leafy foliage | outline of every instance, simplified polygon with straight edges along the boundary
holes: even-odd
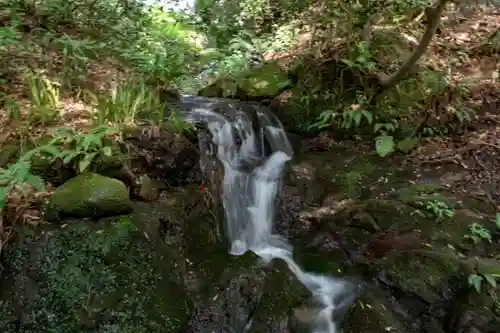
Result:
[[[84,80],[89,73],[91,61],[111,59],[126,66],[149,82],[165,84],[189,72],[196,61],[194,56],[199,49],[195,42],[196,36],[190,35],[189,22],[176,20],[169,14],[157,7],[144,5],[134,1],[128,2],[95,0],[91,5],[86,1],[74,0],[70,1],[48,0],[33,2],[22,0],[10,0],[7,9],[2,16],[2,21],[8,23],[0,29],[0,51],[2,61],[17,61],[11,70],[19,72],[30,63],[25,60],[34,59],[44,68],[62,69],[59,76],[67,81]],[[26,39],[24,34],[26,30],[31,31]],[[54,52],[59,55],[54,60]]]
[[[113,153],[112,147],[108,145],[104,145],[103,140],[105,136],[119,133],[116,129],[105,126],[100,126],[93,128],[89,133],[76,133],[72,128],[56,128],[53,133],[54,138],[49,142],[48,147],[58,147],[61,151],[54,155],[54,158],[60,158],[65,165],[74,165],[77,172],[81,173],[87,171],[98,157],[110,157]]]
[[[31,163],[28,157],[24,156],[13,164],[9,165],[6,169],[0,167],[0,211],[5,206],[8,193],[12,190],[18,190],[21,194],[25,196],[29,193],[30,186],[40,191],[44,191],[44,181],[38,176],[33,175],[30,173]]]

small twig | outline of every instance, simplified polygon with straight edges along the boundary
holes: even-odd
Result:
[[[424,9],[420,14],[411,21],[410,24],[413,24],[418,22],[425,16],[426,12]]]
[[[500,146],[498,145],[497,145],[483,141],[477,141],[475,142],[479,144],[480,145],[482,145],[492,147],[498,149],[496,150],[500,150]]]
[[[476,153],[474,153],[472,154],[474,158],[481,168],[486,169],[487,169],[483,162],[480,160]]]
[[[439,159],[427,160],[419,161],[423,164],[435,164],[448,163],[452,163],[461,165],[464,169],[470,169],[461,159],[461,157],[454,155],[456,156],[447,157]]]

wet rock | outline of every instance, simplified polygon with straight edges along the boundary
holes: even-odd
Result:
[[[3,263],[7,272],[1,281],[0,308],[0,331],[5,333],[30,332],[78,333],[83,331],[135,333],[139,332],[178,333],[187,320],[190,312],[190,302],[179,285],[169,278],[178,262],[174,252],[166,252],[152,244],[137,227],[135,221],[127,215],[98,224],[90,223],[79,220],[72,220],[62,227],[35,231],[20,228],[17,241],[5,250]]]
[[[55,220],[59,217],[91,217],[95,218],[107,216],[118,215],[125,213],[129,213],[132,209],[128,190],[121,181],[93,173],[84,173],[68,181],[56,189],[52,195],[46,213],[49,219]]]
[[[255,257],[249,254],[231,261],[216,262],[212,259],[220,260],[221,258],[214,258],[212,253],[208,253],[205,257],[211,265],[205,270],[200,269],[199,265],[194,271],[195,279],[202,280],[197,282],[198,288],[191,291],[197,293],[199,302],[184,332],[189,333],[202,333],[215,331],[224,333],[243,332],[249,323],[253,313],[258,305],[265,279],[265,271],[255,266]],[[205,297],[200,298],[200,292],[208,291]]]
[[[297,321],[293,314],[292,309],[301,306],[310,293],[295,277],[289,270],[285,263],[280,261],[274,261],[268,266],[262,267],[255,255],[248,253],[242,257],[224,260],[225,267],[221,270],[219,264],[213,261],[213,255],[206,255],[208,261],[212,263],[215,270],[210,271],[208,266],[206,272],[199,267],[194,269],[199,279],[207,279],[211,283],[204,289],[208,292],[195,311],[185,332],[237,332],[266,333],[270,332],[279,333],[295,332]],[[197,289],[198,296],[201,290]]]
[[[303,305],[305,300],[310,296],[310,292],[302,285],[288,268],[284,262],[280,261],[275,261],[267,271],[267,275],[259,301],[259,303],[252,316],[252,321],[249,333],[291,333],[296,331],[300,321],[297,315],[297,309]],[[302,326],[312,323],[302,316]]]
[[[349,260],[348,253],[342,248],[341,239],[340,241],[341,235],[333,235],[326,233],[316,234],[312,239],[296,240],[297,245],[294,249],[294,256],[297,261],[305,270],[321,274],[334,275],[339,275],[344,273],[349,266]]]

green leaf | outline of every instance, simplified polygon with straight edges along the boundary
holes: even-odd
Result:
[[[67,151],[69,152],[65,152],[64,156],[63,161],[64,164],[68,164],[75,158],[81,154],[83,153],[79,151]]]
[[[373,116],[371,112],[366,110],[363,110],[361,111],[364,116],[367,120],[369,124],[372,124],[373,122]]]
[[[111,147],[107,146],[102,148],[102,152],[104,155],[109,157],[112,156],[112,151]]]
[[[475,288],[478,293],[480,293],[482,288],[482,282],[484,279],[483,277],[475,274],[471,274],[470,276],[469,274],[468,280],[469,286],[471,286]]]
[[[342,59],[340,60],[348,66],[351,67],[355,67],[355,63],[347,59],[343,59],[345,58]]]
[[[6,198],[7,195],[9,191],[9,188],[7,187],[0,187],[0,209],[1,209],[5,206]]]
[[[90,165],[95,157],[98,153],[97,152],[93,152],[95,153],[86,154],[83,159],[79,162],[79,170],[80,172],[84,172]]]
[[[384,157],[390,154],[394,151],[395,145],[394,138],[391,136],[380,136],[376,138],[376,151],[379,156]]]
[[[495,276],[491,274],[483,274],[484,277],[487,282],[494,288],[498,287],[497,286],[497,284]]]
[[[6,169],[0,168],[0,186],[7,186],[10,182],[12,178],[12,175],[10,171]]]
[[[414,149],[417,145],[419,141],[418,138],[412,137],[408,137],[397,143],[397,149],[398,149],[404,153],[408,153]]]
[[[36,189],[40,191],[44,191],[45,190],[45,186],[44,180],[40,177],[35,175],[31,175],[31,174],[27,176],[26,182],[32,186]]]
[[[496,227],[500,229],[500,213],[499,211],[496,215]]]

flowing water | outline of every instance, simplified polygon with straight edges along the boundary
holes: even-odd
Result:
[[[225,227],[226,235],[230,243],[230,254],[237,256],[251,250],[266,262],[277,258],[285,261],[289,268],[310,291],[317,308],[313,309],[314,317],[310,322],[313,333],[337,333],[337,327],[335,311],[345,310],[355,298],[351,283],[336,278],[305,272],[293,259],[292,246],[282,237],[273,233],[273,225],[277,203],[277,197],[286,163],[293,157],[293,150],[283,127],[278,119],[264,108],[255,104],[250,108],[244,109],[235,101],[205,98],[185,95],[183,99],[183,108],[186,112],[185,118],[188,122],[204,123],[211,135],[213,145],[202,144],[200,149],[215,149],[215,154],[223,167],[224,177],[221,187],[222,204],[224,208],[226,221]]]

